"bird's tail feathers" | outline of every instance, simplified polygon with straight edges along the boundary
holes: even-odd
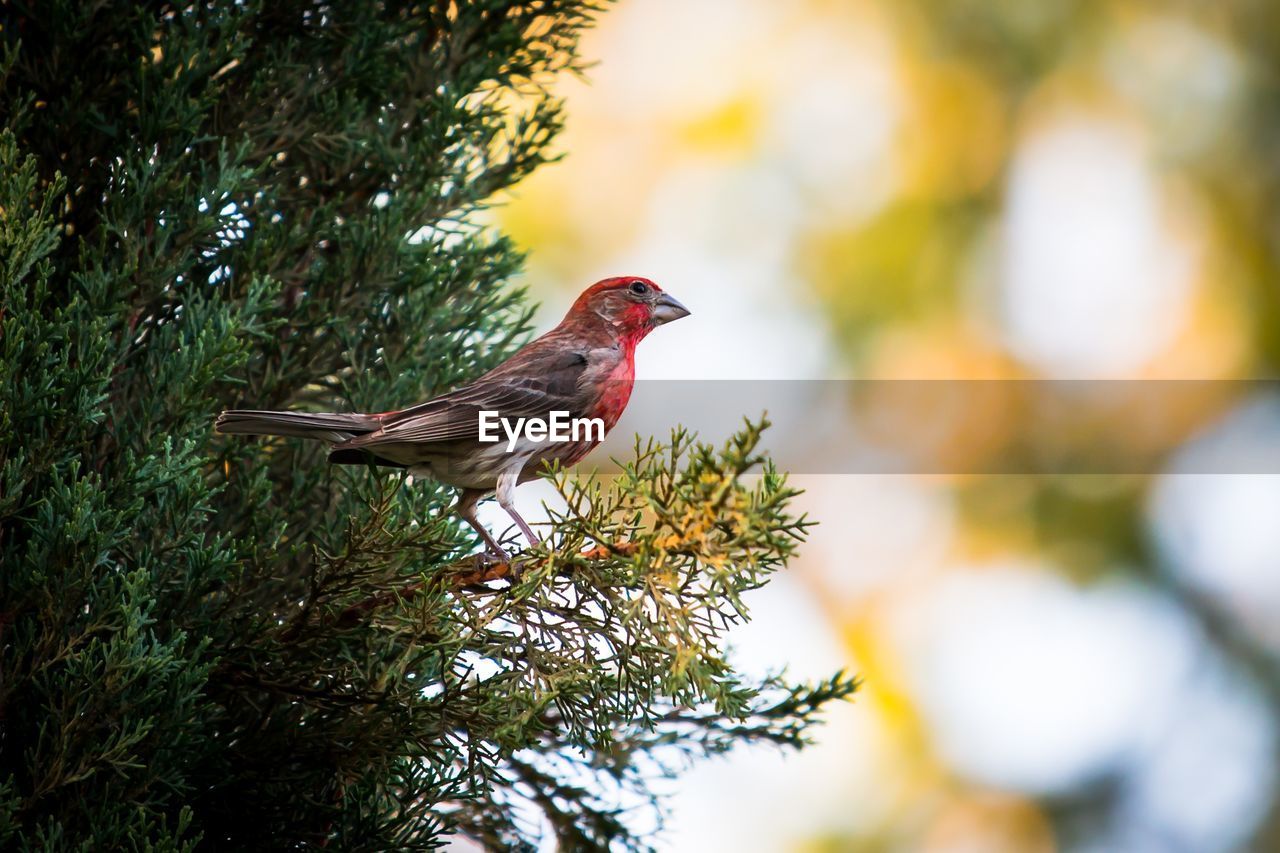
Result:
[[[229,410],[221,413],[215,421],[215,431],[228,434],[265,435],[300,437],[338,443],[378,429],[380,424],[376,416],[356,413],[313,413],[282,411]]]

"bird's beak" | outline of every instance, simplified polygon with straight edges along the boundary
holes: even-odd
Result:
[[[688,316],[691,312],[675,299],[664,292],[655,303],[651,315],[655,325],[661,325]]]

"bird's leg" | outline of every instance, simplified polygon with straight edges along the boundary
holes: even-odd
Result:
[[[502,562],[509,563],[510,557],[488,530],[479,521],[475,513],[475,506],[486,491],[478,489],[464,489],[460,494],[455,509],[461,518],[467,522],[480,536],[485,543],[488,552]]]
[[[523,466],[516,466],[501,473],[497,481],[496,495],[498,503],[512,518],[526,537],[531,545],[535,546],[539,544],[541,540],[515,509],[514,496],[514,490]]]
[[[524,534],[531,545],[535,546],[541,543],[541,539],[524,520],[512,505],[504,508],[516,523]]]

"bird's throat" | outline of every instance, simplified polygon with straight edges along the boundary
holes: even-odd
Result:
[[[607,430],[612,429],[621,416],[627,405],[633,389],[635,373],[634,364],[634,356],[636,345],[643,334],[633,339],[625,338],[620,339],[618,344],[621,351],[621,358],[606,379],[598,404],[599,411],[595,414],[603,419]]]

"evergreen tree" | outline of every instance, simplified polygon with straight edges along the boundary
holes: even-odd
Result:
[[[226,407],[386,410],[468,381],[509,354],[528,332],[522,295],[505,284],[521,263],[511,244],[474,221],[477,209],[545,161],[562,114],[545,81],[576,69],[575,40],[598,9],[583,0],[480,0],[452,3],[219,0],[197,4],[11,0],[0,5],[0,651],[0,846],[9,849],[425,849],[458,831],[497,848],[528,846],[548,827],[565,848],[645,847],[652,837],[630,816],[657,773],[678,771],[686,759],[755,740],[800,746],[821,705],[854,690],[843,675],[816,686],[744,679],[725,662],[722,633],[746,614],[740,597],[786,563],[807,524],[787,509],[793,490],[756,450],[762,424],[752,424],[718,450],[676,433],[669,444],[641,446],[622,476],[609,483],[553,475],[570,508],[517,580],[473,567],[473,534],[448,513],[449,489],[379,470],[331,467],[313,442],[214,437],[211,415]]]

